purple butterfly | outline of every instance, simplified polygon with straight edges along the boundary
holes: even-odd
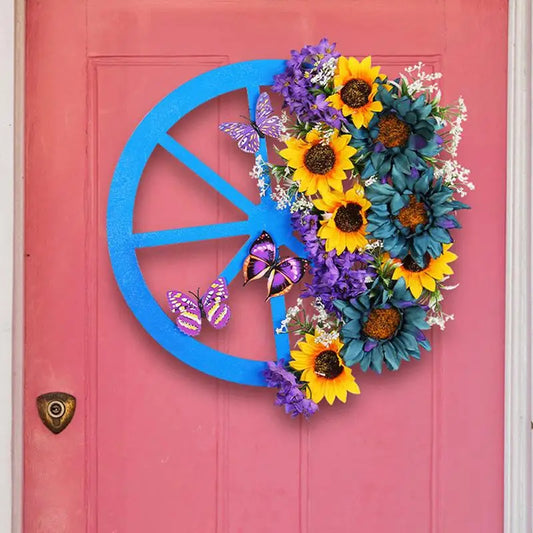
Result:
[[[268,276],[267,285],[267,300],[273,297],[285,294],[291,289],[293,285],[299,282],[305,273],[309,263],[306,259],[293,257],[276,259],[277,253],[276,247],[271,237],[267,232],[264,231],[254,242],[250,248],[249,254],[243,264],[244,285],[253,280]]]
[[[283,125],[281,119],[275,115],[271,116],[273,109],[268,94],[263,92],[259,96],[256,106],[255,121],[250,120],[250,124],[246,124],[237,122],[229,122],[220,124],[219,129],[224,132],[229,134],[233,139],[237,141],[238,146],[243,152],[254,153],[259,150],[260,142],[260,138],[264,138],[266,135],[274,138],[279,139],[283,130]]]
[[[177,314],[176,320],[176,324],[181,331],[190,336],[195,336],[200,333],[202,324],[202,317],[206,318],[211,325],[216,329],[220,329],[226,326],[230,318],[231,314],[230,308],[224,301],[228,299],[229,293],[225,279],[219,276],[211,285],[206,293],[201,297],[197,294],[192,293],[195,299],[195,301],[182,292],[172,290],[167,292],[167,298],[171,311]]]

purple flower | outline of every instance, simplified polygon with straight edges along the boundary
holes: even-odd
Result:
[[[264,374],[268,386],[279,388],[275,400],[275,405],[283,405],[286,413],[294,417],[301,414],[307,419],[318,410],[317,404],[311,400],[306,398],[300,387],[304,386],[296,378],[294,374],[286,370],[284,362],[285,361],[281,360],[276,362],[268,362]]]
[[[340,317],[340,313],[332,303],[336,300],[348,300],[356,297],[367,290],[366,279],[375,277],[375,271],[368,265],[372,260],[372,256],[366,253],[352,253],[346,250],[339,255],[333,250],[327,253],[323,241],[316,236],[319,225],[318,215],[302,215],[296,212],[292,217],[293,228],[300,234],[306,249],[311,265],[310,273],[313,277],[311,284],[307,284],[303,296],[320,297],[327,312],[335,312]]]
[[[331,43],[324,37],[317,46],[307,45],[299,51],[291,50],[291,58],[287,61],[284,73],[274,76],[273,91],[281,94],[284,99],[284,107],[288,107],[290,112],[295,113],[302,122],[324,122],[337,129],[345,120],[342,114],[330,106],[322,89],[318,83],[311,80],[331,58],[337,58],[340,54],[335,51],[335,43]]]
[[[296,378],[293,374],[285,369],[284,360],[274,362],[267,362],[268,368],[264,372],[268,387],[280,387],[288,385],[293,386],[297,386]]]

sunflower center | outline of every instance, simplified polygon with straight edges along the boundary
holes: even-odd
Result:
[[[306,153],[304,157],[304,163],[308,170],[314,174],[318,174],[323,175],[329,172],[334,167],[336,159],[334,150],[328,145],[316,144],[311,147]]]
[[[408,228],[413,232],[418,224],[426,224],[428,221],[427,211],[425,205],[421,202],[417,201],[414,195],[410,195],[409,204],[400,210],[396,218],[404,227]]]
[[[374,142],[381,142],[386,148],[390,148],[402,146],[406,144],[409,138],[410,133],[410,129],[408,125],[394,114],[388,114],[379,119],[378,126],[379,133]]]
[[[409,254],[402,260],[402,264],[403,268],[411,272],[420,272],[426,269],[430,261],[430,257],[428,253],[425,253],[423,260],[423,266],[419,265]]]
[[[349,203],[345,206],[341,206],[338,208],[334,218],[335,225],[340,231],[348,233],[358,231],[363,224],[363,218],[361,212],[361,205],[354,203]]]
[[[342,373],[343,368],[339,361],[339,358],[336,352],[332,350],[324,350],[316,357],[314,365],[314,373],[327,379],[334,379]]]
[[[340,93],[340,97],[345,104],[352,108],[358,108],[368,104],[368,98],[372,90],[370,85],[365,81],[361,79],[352,79],[345,84]]]
[[[397,332],[401,319],[401,313],[395,308],[391,307],[386,309],[374,309],[370,311],[368,319],[363,328],[363,332],[368,336],[378,340],[384,340],[390,338]]]

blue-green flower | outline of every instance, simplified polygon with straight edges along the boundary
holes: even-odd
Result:
[[[433,180],[433,169],[427,169],[417,180],[398,173],[392,180],[392,184],[377,182],[367,187],[366,194],[372,205],[367,215],[368,222],[367,231],[372,238],[381,239],[385,250],[393,257],[405,258],[409,254],[420,266],[425,262],[424,255],[428,254],[435,259],[443,253],[443,244],[454,242],[448,230],[461,227],[453,213],[457,209],[469,208],[466,204],[452,199],[453,190],[442,183],[442,179]]]
[[[362,157],[365,166],[361,174],[363,180],[375,175],[382,177],[391,175],[404,174],[416,176],[419,171],[423,171],[428,165],[426,160],[436,155],[442,148],[442,139],[436,132],[439,128],[439,124],[432,114],[432,106],[423,94],[415,100],[406,95],[400,97],[396,88],[389,90],[382,84],[378,90],[376,98],[383,103],[383,111],[375,114],[367,127],[358,129],[350,125],[348,126],[353,137],[351,144],[358,150],[358,155]]]
[[[404,279],[399,279],[391,290],[383,288],[373,295],[371,291],[349,301],[336,300],[335,305],[342,312],[345,322],[340,334],[344,344],[341,354],[347,366],[358,364],[364,372],[369,368],[381,374],[383,361],[390,370],[397,370],[402,360],[409,361],[411,357],[420,359],[420,345],[427,350],[431,350],[429,342],[422,331],[430,327],[425,320],[427,311],[417,303],[405,286]]]

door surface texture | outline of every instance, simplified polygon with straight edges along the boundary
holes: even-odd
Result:
[[[125,0],[28,0],[26,30],[25,316],[24,531],[28,533],[296,533],[500,533],[503,526],[503,415],[507,39],[507,2],[500,0],[313,1]],[[124,301],[114,277],[107,248],[106,211],[112,176],[122,151],[138,123],[171,91],[204,72],[239,61],[288,58],[290,52],[327,36],[343,54],[361,59],[368,55],[392,78],[407,66],[423,61],[429,71],[442,72],[443,102],[452,102],[462,95],[469,109],[459,156],[477,186],[466,200],[473,208],[458,215],[463,228],[455,246],[454,282],[461,285],[446,297],[446,311],[456,316],[444,332],[431,329],[432,351],[394,371],[379,375],[354,370],[362,393],[345,404],[337,403],[309,420],[293,420],[275,406],[273,390],[231,383],[199,372],[168,353],[142,327]],[[245,220],[243,213],[160,145],[154,150],[145,167],[135,201],[134,231],[143,232]],[[246,90],[237,90],[213,99],[193,110],[167,131],[171,136],[254,203],[258,201],[257,186],[249,176],[254,157],[237,150],[232,140],[218,130],[218,124],[247,113]],[[163,309],[167,289],[205,290],[246,241],[246,235],[229,238],[138,248],[137,257],[146,285]],[[230,286],[233,318],[225,330],[202,332],[202,342],[222,352],[259,361],[271,360],[275,351],[269,307],[264,301],[265,286],[259,282],[243,288],[238,276]],[[74,395],[77,409],[69,426],[56,436],[43,425],[36,408],[37,396],[56,390]],[[276,111],[282,101],[271,92]]]

